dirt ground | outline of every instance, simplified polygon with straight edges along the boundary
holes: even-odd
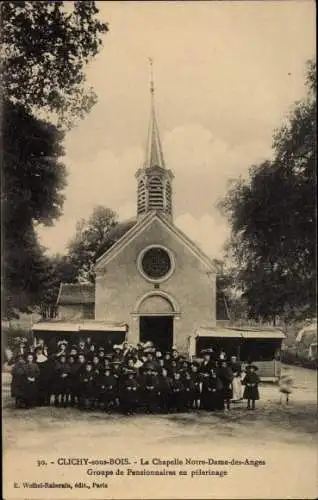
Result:
[[[295,387],[289,407],[280,406],[277,386],[273,384],[262,384],[260,388],[261,399],[255,412],[245,410],[245,403],[235,405],[229,413],[215,413],[202,412],[172,415],[138,415],[134,416],[108,415],[98,411],[84,412],[75,409],[41,408],[26,410],[16,410],[9,396],[8,376],[3,377],[3,436],[4,458],[4,497],[8,500],[41,498],[59,499],[64,498],[85,499],[124,498],[253,498],[257,499],[278,498],[297,498],[306,499],[317,498],[318,488],[317,425],[317,375],[315,371],[294,367],[292,371],[295,381]],[[89,466],[85,465],[59,465],[56,460],[70,457],[109,461],[110,458],[127,458],[131,465],[101,464]],[[23,481],[70,483],[71,489],[23,488]],[[160,475],[127,475],[128,468],[135,470],[162,470],[175,471],[176,476]],[[211,460],[204,465],[187,464],[186,458],[194,460]],[[160,464],[152,459],[176,461],[172,464]],[[215,460],[228,460],[228,464],[215,465]],[[45,461],[46,465],[37,466],[38,459]],[[118,467],[125,474],[116,476]],[[242,463],[233,465],[232,459]],[[220,471],[227,472],[222,478]],[[258,467],[252,461],[259,461]]]

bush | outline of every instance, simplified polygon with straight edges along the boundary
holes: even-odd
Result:
[[[6,359],[6,351],[8,348],[13,351],[14,351],[18,344],[20,339],[23,338],[30,344],[32,343],[32,332],[29,330],[31,329],[23,328],[2,327],[2,342],[1,359],[2,367]]]
[[[318,367],[317,360],[312,360],[307,358],[303,355],[301,355],[294,351],[289,349],[286,349],[281,351],[281,361],[286,364],[297,366],[302,366],[306,368],[313,369],[317,369]]]

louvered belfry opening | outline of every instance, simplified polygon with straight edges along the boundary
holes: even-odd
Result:
[[[173,177],[173,175],[171,171],[165,168],[153,166],[153,167],[139,169],[136,175],[138,188],[137,193],[137,215],[141,216],[151,211],[158,211],[163,213],[172,218],[172,188],[171,184]]]
[[[154,86],[152,81],[151,86],[151,111],[145,159],[143,167],[138,170],[136,174],[137,182],[137,215],[142,216],[151,211],[159,211],[172,218],[172,185],[173,175],[172,171],[166,168],[160,137],[154,102]]]
[[[164,210],[164,194],[163,183],[161,178],[157,176],[152,176],[154,177],[150,177],[148,184],[149,196],[149,209],[152,210]]]
[[[145,214],[147,210],[146,197],[146,192],[145,181],[141,179],[138,183],[138,187],[137,204],[137,211],[138,215]]]

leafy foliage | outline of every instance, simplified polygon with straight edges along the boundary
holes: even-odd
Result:
[[[4,101],[3,106],[3,187],[2,210],[3,234],[3,267],[6,290],[5,310],[9,311],[16,308],[23,311],[27,310],[29,305],[36,303],[40,296],[42,283],[45,278],[46,262],[43,251],[37,240],[34,228],[35,222],[48,224],[61,213],[61,206],[64,200],[63,191],[66,181],[66,172],[64,164],[59,159],[63,152],[62,144],[63,134],[52,125],[31,115],[20,105]]]
[[[247,300],[250,317],[268,319],[280,315],[287,319],[299,315],[309,315],[315,312],[316,226],[316,196],[316,125],[315,72],[313,63],[310,63],[307,76],[308,92],[307,98],[296,104],[287,121],[275,135],[273,145],[275,154],[274,159],[252,167],[248,179],[239,179],[232,186],[220,207],[227,216],[232,226],[230,249],[237,265],[237,282]]]
[[[56,303],[58,296],[61,281],[62,282],[72,283],[76,281],[77,275],[77,271],[68,255],[63,255],[57,254],[47,259],[46,277],[40,303],[40,308],[42,317],[50,319],[55,317],[56,313]]]
[[[98,9],[93,1],[62,2],[56,1],[11,1],[1,2],[2,26],[3,76],[5,97],[12,102],[22,104],[27,111],[42,110],[57,113],[61,122],[70,126],[75,118],[82,118],[97,100],[93,89],[86,87],[85,67],[99,51],[102,43],[101,35],[108,31],[108,26],[97,18]]]
[[[37,224],[49,225],[61,215],[64,198],[63,191],[66,184],[66,170],[60,159],[63,154],[62,142],[64,137],[62,130],[72,125],[87,113],[96,100],[94,92],[86,87],[85,67],[100,50],[102,41],[101,37],[108,29],[106,24],[97,19],[98,11],[94,1],[76,2],[46,1],[1,1],[1,23],[2,89],[3,102],[2,125],[3,161],[2,177],[3,275],[6,291],[4,301],[4,313],[8,318],[18,311],[26,311],[41,300],[43,292],[50,277],[50,264],[36,238],[35,228]]]
[[[117,224],[117,214],[111,209],[101,206],[96,206],[88,220],[82,219],[77,223],[76,233],[74,237],[68,244],[68,251],[72,264],[77,271],[77,277],[78,281],[85,281],[94,282],[95,277],[94,272],[94,266],[97,249],[102,245],[107,235]]]

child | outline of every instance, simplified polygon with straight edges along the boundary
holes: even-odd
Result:
[[[170,407],[172,411],[180,412],[184,410],[185,408],[185,387],[181,378],[181,373],[177,371],[173,373],[173,377],[171,383],[171,400]]]
[[[191,365],[191,377],[193,381],[194,387],[194,392],[193,397],[194,395],[193,409],[200,409],[201,401],[201,397],[202,379],[201,374],[199,371],[199,367],[194,361]]]
[[[120,404],[124,414],[128,415],[132,415],[136,410],[138,402],[139,390],[139,385],[136,379],[136,372],[130,369],[125,372],[125,380],[122,381],[120,392]]]
[[[282,371],[279,380],[279,390],[281,394],[280,401],[281,405],[282,404],[284,399],[285,399],[286,406],[289,402],[289,398],[291,393],[292,393],[294,381],[290,373],[289,372],[289,367],[282,367]]]
[[[245,387],[244,391],[243,398],[247,400],[247,409],[255,410],[255,401],[260,399],[259,395],[258,384],[260,383],[260,379],[257,373],[258,367],[252,364],[247,366],[246,367],[246,374],[242,382]]]

